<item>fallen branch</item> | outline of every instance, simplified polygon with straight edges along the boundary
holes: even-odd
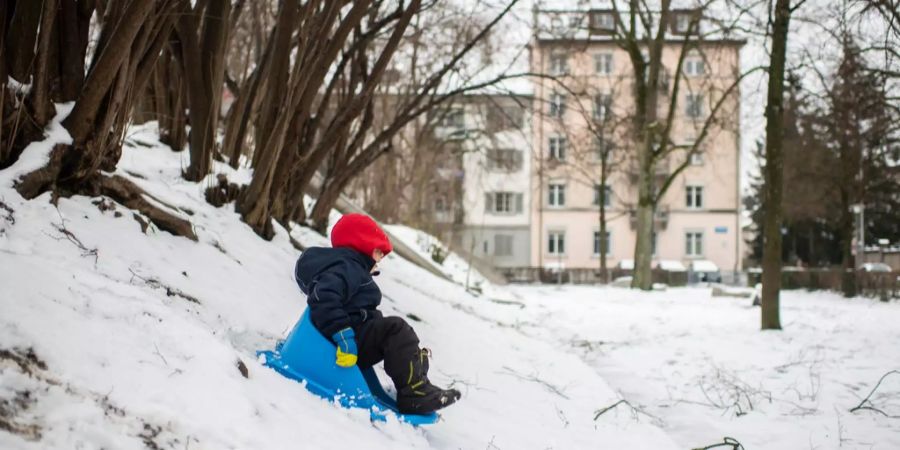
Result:
[[[848,411],[851,412],[855,412],[861,410],[870,410],[881,414],[886,417],[895,419],[900,418],[900,415],[891,415],[875,407],[871,402],[871,398],[875,393],[885,379],[892,374],[900,374],[900,370],[891,370],[883,375],[865,398],[856,406]]]
[[[725,437],[722,442],[703,447],[695,448],[691,450],[708,450],[721,447],[729,447],[733,450],[743,450],[745,449],[741,443],[735,439],[729,437]]]
[[[129,271],[132,275],[132,280],[128,281],[130,282],[135,278],[137,278],[152,288],[157,289],[164,289],[168,297],[177,296],[183,298],[183,299],[196,304],[201,304],[199,299],[180,290],[164,284],[153,278],[145,278],[138,274],[133,269],[129,268]]]
[[[600,416],[613,409],[619,405],[624,403],[633,408],[635,408],[627,400],[621,399],[613,404],[599,410],[595,411],[594,421],[598,420]]]

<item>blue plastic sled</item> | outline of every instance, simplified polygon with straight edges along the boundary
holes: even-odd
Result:
[[[439,416],[435,413],[424,415],[402,414],[398,411],[395,400],[386,393],[372,367],[360,368],[356,366],[349,368],[338,367],[335,361],[336,347],[315,328],[305,310],[300,320],[285,340],[277,344],[274,351],[261,351],[256,354],[264,356],[263,364],[292,379],[304,382],[308,390],[330,401],[336,400],[345,408],[364,408],[369,410],[372,420],[385,421],[389,411],[402,421],[416,426],[436,423]]]

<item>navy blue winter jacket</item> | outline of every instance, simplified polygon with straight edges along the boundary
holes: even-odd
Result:
[[[377,309],[381,301],[381,293],[374,281],[370,272],[376,262],[370,257],[349,248],[312,247],[302,253],[295,266],[295,278],[300,288],[307,296],[308,307],[311,320],[318,330],[328,339],[338,331],[350,327],[357,331],[369,319],[382,316]]]

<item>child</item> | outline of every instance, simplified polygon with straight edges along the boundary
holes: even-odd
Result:
[[[377,263],[392,250],[391,242],[373,219],[361,214],[346,214],[336,223],[331,234],[332,248],[312,247],[303,252],[295,265],[295,278],[302,291],[306,294],[311,321],[323,336],[330,339],[337,346],[336,363],[342,367],[362,366],[369,367],[383,360],[386,373],[391,377],[396,388],[398,409],[403,414],[426,414],[450,405],[460,398],[460,392],[454,389],[445,390],[432,385],[427,378],[429,349],[420,349],[417,334],[404,319],[399,317],[384,317],[377,308],[381,300],[381,293],[371,276],[378,274]]]

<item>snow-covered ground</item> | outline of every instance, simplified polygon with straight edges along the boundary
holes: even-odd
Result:
[[[760,312],[747,298],[711,297],[711,289],[686,288],[646,293],[617,288],[562,286],[520,286],[511,289],[525,304],[515,321],[526,334],[557,345],[587,361],[633,408],[623,404],[616,408],[618,414],[635,414],[661,426],[682,449],[710,445],[717,437],[730,436],[741,442],[746,449],[900,449],[900,372],[887,376],[867,404],[895,418],[870,410],[849,411],[868,395],[882,376],[892,370],[900,370],[900,305],[866,298],[846,299],[831,293],[783,292],[781,306],[783,331],[759,331]]]
[[[151,229],[145,235],[131,212],[104,199],[62,198],[56,208],[47,195],[25,202],[9,185],[15,166],[0,175],[0,449],[74,448],[271,449],[305,448],[566,449],[681,449],[707,446],[731,435],[749,449],[900,448],[900,421],[866,410],[850,413],[886,371],[900,368],[900,305],[863,299],[846,300],[829,294],[784,293],[782,332],[759,332],[759,311],[746,299],[710,296],[710,289],[675,289],[645,293],[616,288],[484,285],[479,296],[391,254],[382,266],[383,311],[407,317],[434,354],[432,378],[436,384],[460,387],[464,399],[444,412],[440,423],[417,429],[399,422],[371,423],[366,411],[343,409],[310,394],[300,385],[258,364],[255,351],[269,348],[292,327],[306,305],[290,274],[298,253],[281,227],[271,243],[260,239],[240,221],[230,205],[215,209],[203,200],[203,188],[212,182],[186,183],[179,175],[188,158],[159,145],[150,126],[131,132],[118,171],[195,223],[199,243]],[[886,378],[871,404],[890,415],[900,415],[900,374]],[[292,236],[305,245],[324,245],[324,237],[297,227]],[[36,146],[23,157],[23,164],[37,165],[49,146]],[[463,268],[452,254],[443,267],[456,280]],[[249,173],[216,166],[233,181],[246,182]],[[418,240],[413,229],[403,239]]]
[[[151,229],[144,235],[132,212],[103,200],[80,197],[59,199],[58,208],[51,204],[49,194],[26,202],[9,185],[17,166],[0,173],[0,274],[0,449],[239,448],[243,449],[334,448],[545,449],[595,448],[599,441],[612,448],[677,448],[666,432],[650,423],[625,417],[593,421],[594,410],[617,400],[617,395],[591,367],[566,348],[528,336],[495,319],[516,315],[520,306],[479,297],[392,254],[382,265],[383,311],[409,318],[425,345],[433,349],[432,378],[437,385],[455,385],[464,393],[461,402],[443,412],[440,424],[419,429],[395,421],[371,424],[367,411],[343,409],[308,393],[302,386],[258,364],[255,351],[270,348],[294,325],[306,304],[292,278],[293,264],[298,255],[282,228],[271,243],[258,238],[228,206],[214,208],[202,199],[206,182],[188,183],[179,176],[188,156],[176,154],[159,144],[150,127],[130,132],[118,171],[159,200],[177,208],[194,223],[199,243]],[[21,160],[32,165],[42,160],[49,146],[34,146]],[[324,243],[323,237],[299,230],[294,236],[307,246]],[[233,180],[245,180],[247,175],[216,166]],[[249,378],[242,377],[238,362],[248,369]]]

